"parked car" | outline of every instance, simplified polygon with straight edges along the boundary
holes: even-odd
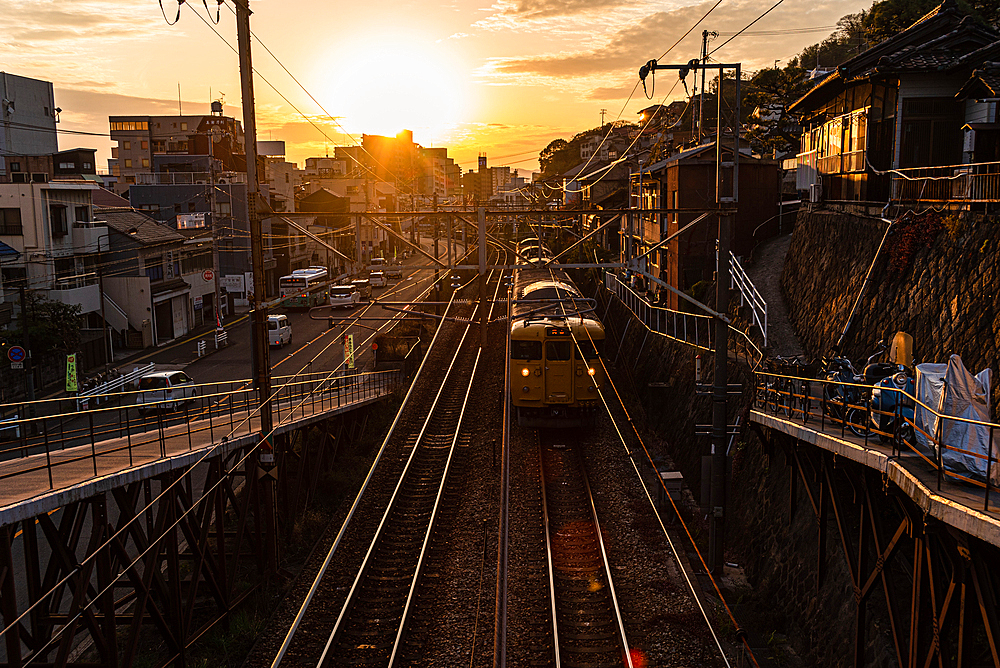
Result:
[[[350,284],[334,286],[330,289],[330,306],[333,308],[352,308],[361,301],[361,294],[357,286]]]
[[[351,284],[356,287],[359,292],[361,301],[369,301],[371,297],[372,286],[368,278],[359,278],[351,281]]]
[[[371,271],[368,279],[372,288],[381,288],[387,286],[386,274],[382,271]]]
[[[154,404],[151,409],[161,407],[173,409],[179,408],[185,402],[194,400],[199,395],[194,380],[183,371],[166,371],[147,374],[140,378],[138,382],[138,394],[136,402],[141,413],[150,408],[147,404]]]
[[[292,329],[287,316],[279,314],[268,315],[267,323],[268,331],[268,342],[270,346],[282,347],[292,342]]]
[[[403,269],[401,264],[397,263],[392,264],[387,266],[385,273],[387,279],[401,280],[403,277]]]

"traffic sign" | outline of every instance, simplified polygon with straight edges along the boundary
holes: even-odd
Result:
[[[8,357],[11,362],[23,362],[26,358],[26,352],[24,348],[20,346],[10,346],[7,353]]]
[[[24,366],[24,362],[11,362],[11,368],[12,370],[16,370],[20,369],[23,370]]]
[[[203,271],[203,280],[207,282],[213,281],[214,277],[214,273],[211,269],[207,269]]]

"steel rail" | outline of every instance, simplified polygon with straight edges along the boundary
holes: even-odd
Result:
[[[435,332],[422,361],[395,417],[364,480],[338,533],[307,593],[306,597],[295,618],[272,663],[271,668],[279,667],[321,583],[337,549],[353,517],[381,459],[409,402],[426,366],[430,351],[434,348],[443,327],[439,326]]]
[[[633,668],[632,658],[626,634],[616,591],[603,537],[602,531],[588,477],[581,456],[580,467],[580,473],[586,491],[592,518],[601,555],[602,565],[606,575],[616,623],[622,645],[623,658],[628,668]]]
[[[561,668],[561,660],[558,627],[557,602],[554,577],[554,571],[546,489],[543,456],[541,442],[538,436],[538,431],[534,430],[539,457],[539,476],[545,541],[551,617],[555,663],[555,668]]]
[[[367,570],[369,563],[381,536],[393,508],[409,472],[414,459],[429,425],[459,356],[462,347],[460,343],[449,365],[444,378],[430,407],[413,446],[410,451],[405,465],[378,525],[354,580],[319,660],[316,665],[323,666],[325,662],[342,623],[345,618]],[[468,327],[462,338],[463,344],[465,336],[468,332]]]
[[[438,518],[438,513],[442,500],[451,465],[462,428],[469,398],[482,352],[480,347],[477,352],[469,378],[459,415],[454,429],[447,459],[441,477],[438,490],[425,533],[422,545],[410,584],[408,593],[388,664],[390,668],[395,665],[403,635],[409,619],[414,595],[418,581],[422,573],[425,558],[433,531]],[[471,327],[467,327],[462,340],[459,344],[459,352]],[[420,444],[415,444],[414,449]]]
[[[510,327],[505,327],[504,386],[502,420],[501,459],[497,557],[497,576],[495,602],[494,658],[493,663],[494,668],[506,668],[507,611],[509,544],[510,459],[510,390],[511,386],[510,369]],[[509,323],[512,308],[511,299],[512,281],[507,287],[506,319]],[[501,284],[504,277],[501,272]]]

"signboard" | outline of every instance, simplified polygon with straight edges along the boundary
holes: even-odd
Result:
[[[194,310],[199,310],[203,308],[203,295],[198,295],[193,298],[193,306]]]
[[[26,358],[26,352],[23,347],[14,345],[9,348],[7,354],[9,359],[12,363],[19,362],[23,362]]]
[[[206,213],[200,213],[176,214],[177,228],[179,230],[190,229],[201,229],[207,227],[206,218]]]
[[[77,371],[77,363],[75,354],[67,354],[66,371],[66,392],[78,392]]]
[[[202,277],[205,282],[209,282],[213,281],[214,277],[214,273],[211,269],[207,269],[203,272]]]
[[[24,368],[24,364],[23,360],[18,362],[11,362],[11,369],[14,370],[23,370]]]
[[[245,291],[244,275],[227,275],[220,277],[220,286],[226,288],[229,292],[244,293]]]
[[[354,338],[352,333],[345,336],[345,344],[344,357],[347,362],[347,368],[351,369],[355,369],[354,348]]]

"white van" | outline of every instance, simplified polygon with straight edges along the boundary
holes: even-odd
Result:
[[[387,264],[385,258],[381,257],[376,257],[370,259],[369,271],[377,271],[384,270]]]
[[[292,329],[287,316],[279,314],[274,315],[269,315],[267,319],[268,337],[268,342],[270,346],[276,346],[281,347],[292,342]]]

